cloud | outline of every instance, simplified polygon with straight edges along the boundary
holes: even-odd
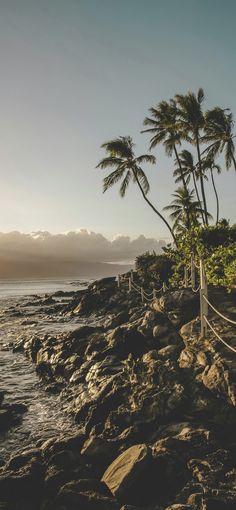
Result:
[[[101,234],[81,229],[83,230],[59,234],[52,234],[46,231],[40,231],[27,234],[16,231],[8,233],[0,233],[0,277],[10,277],[12,273],[14,278],[29,275],[41,275],[74,274],[78,272],[82,274],[83,271],[90,271],[89,267],[96,266],[102,268],[101,264],[111,264],[128,263],[133,262],[136,256],[146,251],[150,251],[155,250],[158,254],[161,250],[161,247],[165,245],[165,241],[158,241],[152,238],[148,238],[143,235],[141,235],[132,241],[129,236],[117,235],[113,240],[109,240]]]
[[[0,233],[0,256],[18,259],[25,256],[30,257],[51,257],[56,259],[60,259],[78,261],[105,262],[113,262],[132,261],[138,255],[146,251],[153,251],[160,252],[161,247],[165,245],[165,241],[158,241],[152,238],[146,238],[143,234],[131,241],[130,237],[120,235],[115,237],[111,242],[100,233],[90,232],[83,229],[77,232],[70,232],[62,234],[52,234],[46,231],[41,231],[28,234],[22,233],[15,231],[8,233]]]

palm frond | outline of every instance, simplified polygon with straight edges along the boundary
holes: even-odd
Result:
[[[132,177],[132,174],[130,170],[128,170],[125,177],[122,182],[121,185],[120,189],[119,191],[122,198],[125,196],[128,186]]]
[[[115,184],[122,178],[125,171],[125,169],[120,169],[122,170],[116,170],[107,176],[103,179],[103,193],[104,193]]]

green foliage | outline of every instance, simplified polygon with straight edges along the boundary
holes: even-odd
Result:
[[[176,287],[183,278],[184,266],[186,266],[190,269],[191,254],[193,254],[195,262],[199,265],[199,261],[202,256],[205,265],[208,282],[214,285],[226,287],[229,291],[235,285],[236,275],[236,224],[230,227],[227,221],[223,220],[218,225],[207,227],[197,227],[188,232],[183,233],[178,239],[178,249],[169,248],[164,248],[165,253],[174,260],[174,268],[170,283]]]
[[[236,243],[226,246],[219,246],[211,255],[206,262],[206,271],[208,282],[214,285],[219,286],[224,286],[229,290],[236,285]]]
[[[157,255],[154,251],[153,253],[147,252],[137,257],[135,263],[135,268],[139,276],[143,282],[153,283],[158,284],[169,281],[172,275],[174,270],[173,266],[174,262],[170,254],[163,254]]]

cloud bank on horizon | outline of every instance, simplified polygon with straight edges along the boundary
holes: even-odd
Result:
[[[147,251],[155,251],[160,254],[161,249],[165,244],[165,240],[157,240],[153,238],[148,238],[142,235],[133,240],[129,236],[118,235],[113,240],[109,240],[100,233],[90,232],[88,230],[82,229],[82,230],[59,234],[52,234],[46,231],[41,231],[30,233],[23,233],[16,231],[5,233],[0,233],[0,278],[12,278],[48,276],[97,274],[102,275],[116,273],[118,268],[117,264],[129,264],[133,262],[136,256]]]

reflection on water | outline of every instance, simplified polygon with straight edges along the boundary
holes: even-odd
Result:
[[[76,290],[80,287],[87,284],[87,282],[91,280],[88,278],[82,278],[78,280],[78,278],[72,279],[74,278],[69,279],[30,279],[28,280],[0,279],[0,297],[13,296],[11,297],[34,294],[50,293],[55,292],[59,290],[66,291],[72,291]]]
[[[0,388],[5,394],[4,403],[22,403],[27,405],[28,411],[22,415],[21,423],[8,431],[0,434],[0,460],[8,458],[10,454],[27,447],[35,447],[38,440],[45,440],[49,437],[56,436],[63,431],[76,430],[76,426],[73,421],[64,411],[63,404],[58,395],[47,393],[35,372],[35,366],[21,353],[14,353],[6,347],[17,339],[21,334],[52,333],[73,329],[79,326],[75,319],[53,316],[46,316],[41,307],[25,306],[30,297],[8,297],[0,299],[0,319],[1,323],[0,336]],[[32,320],[30,324],[22,325],[29,314]],[[17,316],[17,312],[25,314],[21,317]]]

